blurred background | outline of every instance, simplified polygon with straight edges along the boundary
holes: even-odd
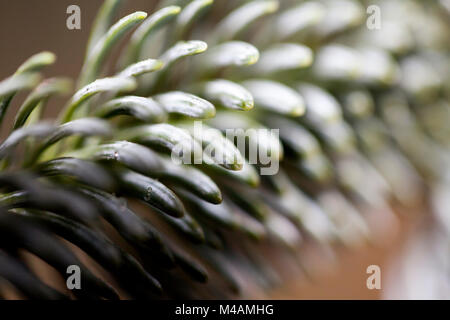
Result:
[[[307,276],[295,272],[289,273],[289,278],[293,280],[272,292],[270,297],[284,299],[369,299],[392,298],[409,298],[408,285],[431,289],[440,279],[436,274],[420,272],[419,267],[420,263],[430,258],[425,255],[410,254],[410,247],[417,248],[423,245],[422,253],[427,252],[426,241],[430,238],[428,225],[431,224],[431,219],[427,213],[426,205],[409,210],[399,209],[397,217],[390,216],[386,219],[392,219],[391,230],[383,236],[383,241],[377,245],[367,246],[354,250],[339,249],[332,254],[323,253],[316,258],[314,250],[305,249],[305,261],[309,261],[313,273]],[[57,62],[46,71],[46,76],[62,76],[77,77],[84,58],[86,44],[93,19],[102,2],[101,0],[14,0],[16,1],[0,0],[0,46],[1,50],[0,69],[0,78],[2,79],[13,73],[19,64],[33,54],[45,50],[53,52],[57,55]],[[73,3],[81,7],[81,30],[67,30],[66,25],[66,8]],[[381,267],[382,290],[369,290],[366,285],[367,276],[366,269],[370,265],[377,265]],[[124,14],[137,10],[151,12],[155,5],[155,0],[134,0],[127,2],[120,12]],[[47,116],[53,116],[61,107],[64,99],[58,98],[52,100],[46,110]],[[405,274],[404,263],[416,264],[418,274]],[[412,278],[418,280],[414,285],[407,282]],[[427,294],[423,291],[423,297],[428,298]],[[10,114],[16,113],[11,110]]]

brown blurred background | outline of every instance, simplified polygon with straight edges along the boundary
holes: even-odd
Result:
[[[98,0],[0,0],[0,80],[13,73],[22,62],[31,55],[44,50],[51,51],[57,55],[57,61],[53,66],[45,70],[45,76],[67,76],[76,78],[80,70],[91,25],[95,15],[102,2]],[[314,299],[318,298],[327,299],[375,299],[383,297],[383,290],[368,290],[366,286],[366,267],[372,264],[380,265],[382,272],[382,289],[385,285],[385,276],[389,271],[391,258],[398,255],[399,250],[410,232],[415,229],[413,225],[400,222],[398,233],[388,240],[388,244],[381,247],[365,247],[353,252],[339,250],[340,260],[336,265],[326,259],[318,262],[316,269],[321,274],[312,281],[300,275],[292,274],[291,281],[285,286],[276,290],[273,294],[273,298],[290,299]],[[67,15],[66,10],[70,4],[77,4],[81,9],[81,30],[68,30],[66,26]],[[122,7],[121,16],[137,10],[150,12],[155,5],[155,0],[130,0]],[[55,99],[49,104],[46,114],[52,116],[62,107],[64,99]],[[16,108],[10,108],[8,120],[14,114]]]
[[[0,78],[4,78],[14,72],[18,65],[32,54],[45,50],[53,51],[58,57],[57,62],[47,70],[47,75],[65,75],[75,77],[78,73],[84,57],[86,43],[93,20],[98,9],[102,5],[102,0],[0,0],[0,46],[1,50],[0,69]],[[80,6],[81,12],[81,30],[68,30],[66,26],[66,20],[69,15],[66,12],[67,7],[72,4]],[[132,0],[125,3],[121,12],[125,15],[139,9],[148,12],[154,7],[156,0]]]
[[[56,54],[57,60],[54,64],[44,70],[45,77],[60,76],[66,76],[76,80],[80,71],[85,53],[86,45],[91,27],[98,9],[104,1],[100,0],[32,0],[0,0],[0,79],[3,79],[15,72],[18,66],[33,54],[43,51],[50,51]],[[151,12],[157,1],[153,0],[132,0],[124,2],[120,12],[124,15],[139,10]],[[66,21],[69,16],[66,12],[69,5],[78,5],[81,10],[81,30],[69,30],[66,26]],[[4,137],[9,129],[8,124],[11,122],[21,100],[25,97],[23,95],[18,97],[8,111],[5,124],[0,132],[0,137]],[[65,99],[56,97],[50,100],[45,112],[46,116],[54,117],[64,104]]]

